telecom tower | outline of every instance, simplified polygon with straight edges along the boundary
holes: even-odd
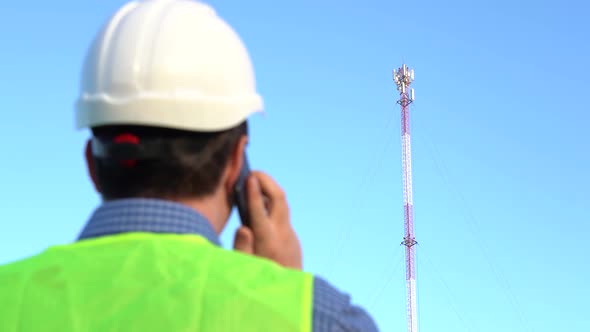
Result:
[[[405,234],[402,243],[406,248],[406,274],[407,306],[408,332],[418,332],[417,303],[416,286],[415,251],[416,242],[414,233],[413,210],[412,179],[410,128],[410,110],[409,106],[414,100],[414,89],[410,87],[414,79],[414,70],[408,68],[404,63],[401,68],[393,71],[393,78],[400,94],[400,99],[396,102],[401,105],[401,125],[402,147],[403,183],[404,207]]]

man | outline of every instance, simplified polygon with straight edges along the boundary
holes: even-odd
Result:
[[[256,92],[252,67],[246,49],[234,31],[205,4],[188,0],[147,0],[129,3],[115,14],[94,40],[84,64],[80,98],[77,103],[77,127],[91,129],[92,134],[85,151],[89,174],[104,202],[92,215],[75,244],[53,247],[34,257],[0,267],[0,331],[199,331],[203,332],[304,331],[377,331],[376,326],[366,312],[350,303],[350,299],[323,280],[302,271],[302,255],[298,238],[290,224],[288,204],[281,188],[268,174],[252,171],[246,182],[248,225],[240,227],[236,233],[233,251],[220,249],[218,236],[225,227],[236,200],[236,186],[244,165],[248,139],[247,116],[262,110],[262,100]]]

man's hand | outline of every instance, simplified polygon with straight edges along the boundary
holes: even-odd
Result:
[[[252,172],[247,182],[248,205],[251,221],[250,228],[242,226],[236,232],[233,249],[246,253],[270,259],[287,268],[302,269],[302,252],[299,240],[290,223],[290,216],[288,204],[284,192],[280,187],[270,176],[260,172]]]

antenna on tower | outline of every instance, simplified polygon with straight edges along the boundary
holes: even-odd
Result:
[[[414,79],[414,70],[408,68],[404,63],[401,67],[393,71],[393,79],[400,94],[400,98],[397,102],[401,107],[402,160],[403,174],[404,220],[405,232],[403,240],[401,244],[405,246],[406,256],[406,278],[407,300],[408,326],[408,332],[418,332],[417,306],[416,283],[415,252],[415,246],[417,243],[414,233],[413,208],[412,177],[410,127],[410,105],[415,99],[414,89],[410,87]]]

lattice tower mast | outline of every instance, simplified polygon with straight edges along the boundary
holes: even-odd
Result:
[[[416,285],[415,250],[416,241],[414,233],[412,182],[412,177],[410,127],[410,105],[414,100],[414,89],[409,87],[414,80],[414,70],[408,68],[404,63],[401,67],[393,71],[393,77],[398,90],[400,94],[400,98],[397,102],[401,107],[401,125],[402,147],[403,186],[404,208],[404,216],[405,232],[402,244],[406,247],[406,278],[407,300],[407,316],[408,332],[418,332],[417,302]]]

